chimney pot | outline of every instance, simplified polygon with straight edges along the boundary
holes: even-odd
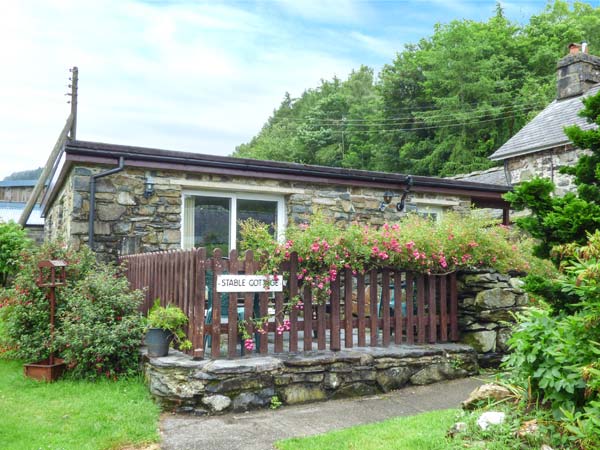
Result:
[[[582,52],[586,54],[588,54],[588,46],[587,41],[586,43],[585,41],[581,43]]]
[[[580,44],[574,43],[570,43],[568,47],[569,50],[569,54],[574,55],[578,54],[582,46]]]

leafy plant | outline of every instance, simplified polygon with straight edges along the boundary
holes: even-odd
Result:
[[[188,322],[188,318],[180,308],[168,303],[165,307],[160,305],[160,299],[156,299],[148,314],[147,322],[147,326],[151,328],[158,328],[171,332],[175,341],[180,349],[185,350],[191,349],[192,345],[190,341],[186,338],[186,334],[184,328]]]
[[[118,275],[118,269],[113,266],[98,264],[94,271],[89,273],[71,289],[61,313],[61,324],[57,334],[56,344],[72,375],[77,378],[97,378],[101,376],[113,378],[123,375],[133,375],[139,368],[139,350],[144,330],[144,322],[138,310],[142,297],[142,291],[129,291],[127,278]]]
[[[31,241],[27,236],[26,231],[19,225],[11,221],[7,223],[0,221],[0,287],[6,286],[8,280],[11,275],[15,274],[18,268],[18,262],[20,253],[31,245]]]
[[[276,395],[271,397],[270,406],[271,409],[276,409],[280,408],[283,404],[279,397]]]
[[[137,370],[138,352],[143,331],[143,320],[138,311],[141,293],[129,289],[128,283],[117,267],[97,262],[93,253],[86,247],[76,251],[62,244],[50,242],[39,248],[32,248],[21,255],[18,272],[11,288],[4,291],[0,297],[1,305],[0,314],[4,328],[4,355],[32,362],[47,358],[52,349],[64,358],[73,376],[82,378],[113,377],[130,374]],[[48,259],[59,259],[67,262],[67,285],[56,289],[57,305],[54,348],[50,348],[49,329],[49,305],[45,290],[38,287],[36,283],[39,262]]]

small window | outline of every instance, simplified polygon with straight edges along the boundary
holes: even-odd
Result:
[[[283,197],[248,194],[233,194],[218,192],[184,193],[184,202],[182,241],[182,248],[206,247],[208,252],[212,252],[216,248],[221,248],[225,255],[232,249],[238,248],[240,239],[239,230],[239,222],[252,218],[261,222],[268,224],[274,237],[282,239],[285,226],[285,217]]]

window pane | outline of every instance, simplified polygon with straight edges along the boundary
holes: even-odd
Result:
[[[194,219],[194,247],[206,247],[209,254],[216,248],[221,248],[225,257],[228,255],[229,249],[230,221],[230,198],[195,196]]]
[[[237,199],[237,223],[252,218],[256,220],[269,225],[269,230],[272,236],[276,237],[277,223],[277,201],[250,200],[246,199]],[[237,247],[239,248],[240,237],[239,234],[239,227],[237,227]]]

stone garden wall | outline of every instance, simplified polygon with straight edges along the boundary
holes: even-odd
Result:
[[[270,406],[273,397],[287,405],[364,395],[371,395],[410,385],[422,385],[444,380],[473,375],[478,370],[476,354],[469,346],[455,344],[440,344],[433,346],[391,346],[387,348],[359,348],[348,351],[332,352],[328,351],[225,360],[196,360],[172,349],[169,356],[161,358],[144,358],[144,370],[151,392],[164,409],[200,415],[243,411]]]
[[[507,351],[506,341],[510,337],[511,329],[515,322],[514,313],[523,312],[529,301],[527,294],[521,287],[523,283],[520,279],[494,272],[460,272],[457,277],[458,300],[459,304],[459,325],[461,342],[470,345],[477,351],[480,367],[496,366]]]
[[[126,166],[123,171],[98,179],[96,196],[95,249],[101,259],[114,260],[119,255],[181,248],[182,199],[184,192],[205,191],[280,195],[284,197],[288,223],[308,220],[313,213],[319,211],[339,222],[355,221],[377,225],[396,220],[401,216],[392,205],[382,212],[378,209],[385,191],[360,186],[307,183],[249,177],[238,177],[145,169]],[[48,239],[60,238],[70,243],[76,248],[87,242],[89,203],[90,175],[112,168],[108,166],[89,165],[72,167],[61,189],[46,215],[45,234]],[[452,195],[425,195],[421,193],[408,196],[408,205],[426,211],[428,206],[457,210],[469,210],[470,199]],[[152,179],[154,192],[147,199],[144,195],[144,183],[146,179]]]
[[[151,392],[165,409],[196,414],[216,414],[229,411],[237,412],[269,406],[274,396],[285,405],[362,395],[371,395],[410,385],[421,385],[476,374],[479,368],[497,365],[508,349],[506,343],[514,323],[514,314],[523,311],[528,303],[528,296],[522,289],[522,280],[492,271],[458,273],[460,344],[412,345],[391,345],[386,348],[379,347],[357,348],[336,352],[324,351],[222,360],[194,360],[188,356],[173,350],[169,356],[162,358],[144,358],[144,370]]]

